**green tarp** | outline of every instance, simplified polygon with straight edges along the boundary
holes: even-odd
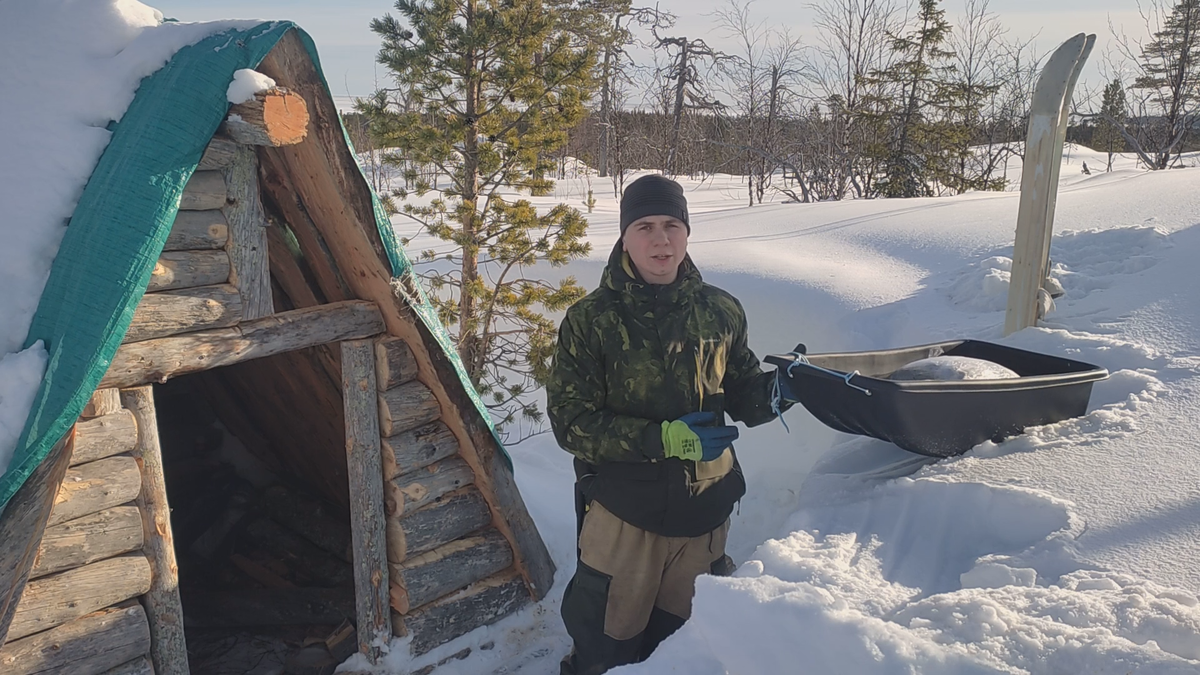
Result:
[[[8,470],[0,479],[0,511],[76,420],[111,363],[142,296],[174,220],[184,186],[196,168],[203,151],[229,110],[225,92],[237,69],[256,67],[287,31],[296,29],[320,73],[315,46],[309,36],[289,22],[270,22],[249,29],[224,31],[181,50],[160,70],[143,80],[121,122],[110,127],[114,134],[92,173],[71,219],[33,320],[25,347],[42,340],[49,354],[48,367]],[[492,421],[471,385],[449,337],[424,294],[420,290],[413,307],[443,347],[489,428]],[[374,198],[377,224],[395,276],[411,274],[410,264],[400,247],[378,199]]]

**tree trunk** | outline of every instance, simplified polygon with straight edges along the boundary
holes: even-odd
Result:
[[[681,124],[684,107],[685,95],[685,89],[688,82],[688,41],[686,37],[681,40],[682,42],[677,79],[675,90],[675,97],[673,113],[673,126],[666,170],[669,175],[678,175],[678,149],[680,140]]]

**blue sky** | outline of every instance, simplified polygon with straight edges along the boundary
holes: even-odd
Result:
[[[374,63],[379,41],[369,29],[369,20],[392,11],[392,2],[384,0],[142,0],[181,22],[241,18],[286,19],[294,21],[310,33],[316,42],[327,78],[335,96],[360,96],[368,94],[379,84],[387,84],[387,72]],[[1117,26],[1124,25],[1131,35],[1141,31],[1135,0],[992,0],[991,8],[1016,37],[1039,34],[1038,46],[1044,52],[1077,32],[1095,32],[1098,36],[1098,46],[1084,80],[1096,79],[1100,61],[1111,40],[1108,28],[1109,16]],[[659,0],[660,7],[680,15],[677,33],[704,37],[716,46],[722,41],[713,34],[711,11],[725,4],[724,0]],[[810,13],[804,0],[757,0],[751,8],[755,16],[776,25],[791,27],[793,34],[811,39]],[[945,0],[944,6],[951,21],[961,9],[964,0]]]

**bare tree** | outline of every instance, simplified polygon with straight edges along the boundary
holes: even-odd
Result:
[[[663,170],[670,175],[678,175],[681,127],[685,110],[719,111],[725,106],[711,95],[701,67],[713,68],[728,56],[706,45],[705,40],[682,37],[661,37],[654,31],[656,47],[670,55],[664,79],[669,82],[672,92],[671,114],[672,118],[672,128],[666,163]]]

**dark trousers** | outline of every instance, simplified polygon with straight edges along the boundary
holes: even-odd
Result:
[[[701,537],[666,537],[642,530],[622,521],[597,503],[592,503],[583,521],[579,537],[579,560],[576,573],[566,589],[562,606],[563,621],[574,642],[574,649],[562,663],[562,675],[598,675],[616,666],[639,662],[647,658],[662,641],[679,629],[690,615],[695,578],[704,573],[729,573],[731,562],[724,552],[728,523]]]

